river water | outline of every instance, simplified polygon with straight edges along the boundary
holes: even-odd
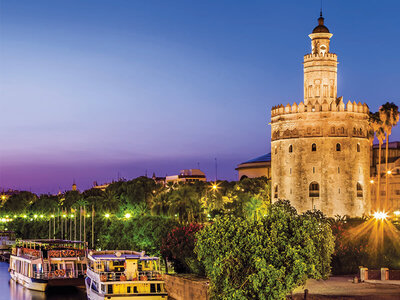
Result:
[[[47,293],[42,292],[34,291],[27,289],[13,281],[10,276],[8,272],[8,263],[0,262],[0,300],[76,300],[86,300],[86,292],[84,289],[70,288],[51,288]]]

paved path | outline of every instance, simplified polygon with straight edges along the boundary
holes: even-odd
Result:
[[[389,280],[385,282],[379,281],[373,281],[356,284],[352,283],[352,277],[344,276],[342,277],[332,277],[327,280],[308,280],[305,287],[298,288],[292,293],[295,295],[295,299],[303,299],[304,289],[308,289],[309,293],[309,297],[307,299],[357,299],[370,300],[374,299],[378,300],[389,299],[396,299],[400,300],[400,286],[398,281],[393,282],[392,285]]]

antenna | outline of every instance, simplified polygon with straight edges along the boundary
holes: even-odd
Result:
[[[217,182],[217,173],[218,167],[217,162],[217,158],[215,158],[215,182]]]
[[[322,3],[323,5],[323,0],[321,0],[320,3],[320,17],[322,17],[322,10],[323,6]]]

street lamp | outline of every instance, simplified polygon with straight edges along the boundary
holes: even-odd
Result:
[[[107,212],[105,215],[106,218],[109,218],[110,216],[109,212],[108,214]]]
[[[386,220],[388,216],[386,212],[382,211],[377,211],[379,212],[375,212],[373,215],[376,220],[380,220],[381,221]]]

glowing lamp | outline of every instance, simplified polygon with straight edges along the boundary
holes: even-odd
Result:
[[[51,218],[54,218],[55,217],[53,213],[51,216]]]
[[[370,180],[370,183],[373,184],[374,182],[374,180]]]
[[[395,211],[393,212],[395,216],[398,216],[396,217],[400,216],[400,210]]]
[[[386,219],[387,219],[388,216],[386,212],[382,211],[383,212],[375,212],[373,215],[376,220],[380,220],[382,221]]]
[[[389,170],[387,172],[388,175],[392,174],[392,172],[393,171]]]
[[[106,213],[105,216],[107,218],[111,217],[110,216],[110,214]]]
[[[39,216],[35,214],[34,217],[35,219]]]
[[[40,215],[40,218],[43,218],[44,216],[45,215]]]
[[[126,213],[125,216],[125,218],[129,219],[131,216],[131,214],[130,213]]]

